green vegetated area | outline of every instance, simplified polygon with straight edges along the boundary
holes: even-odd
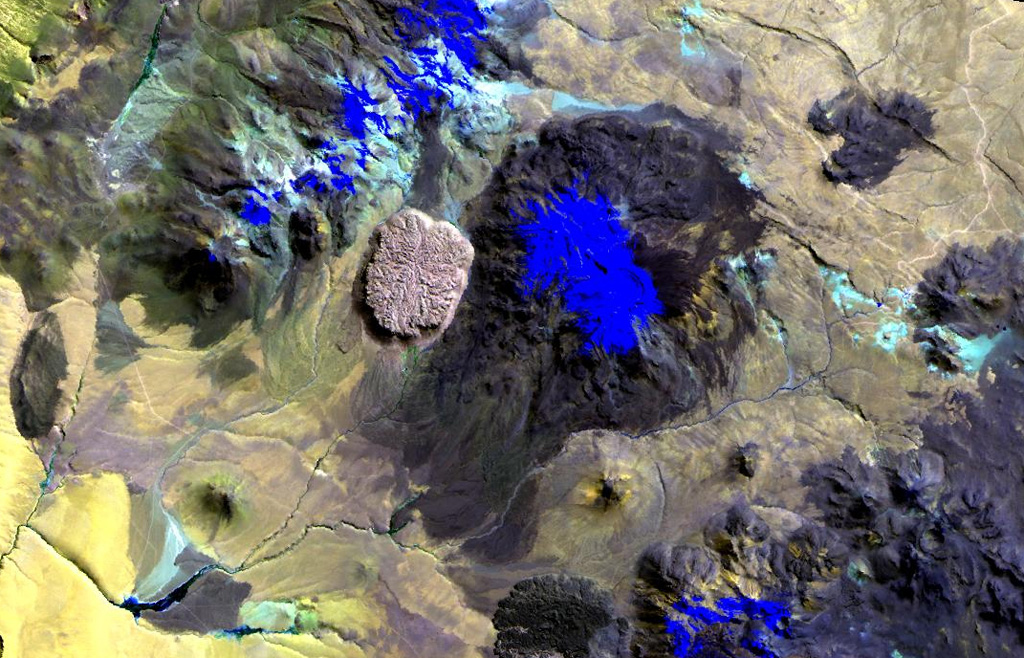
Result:
[[[47,63],[53,56],[53,50],[61,45],[70,42],[71,23],[77,20],[83,8],[64,0],[0,0],[0,109],[12,100],[14,93],[21,93],[36,80],[36,67]]]

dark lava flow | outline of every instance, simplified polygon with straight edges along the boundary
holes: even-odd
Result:
[[[37,316],[23,340],[10,375],[10,401],[17,429],[24,438],[35,438],[47,435],[55,423],[56,409],[61,397],[60,383],[67,375],[68,367],[62,331],[57,316],[48,310]]]
[[[589,579],[576,576],[545,575],[526,579],[517,583],[506,598],[499,603],[493,621],[497,636],[494,649],[497,658],[524,658],[528,656],[558,655],[567,658],[584,658],[595,655],[589,649],[595,642],[608,650],[598,655],[619,658],[628,657],[628,621],[615,617],[611,595]]]
[[[848,453],[842,459],[810,469],[805,479],[812,499],[824,513],[825,529],[850,556],[849,564],[861,565],[822,591],[816,607],[822,610],[806,628],[795,628],[794,636],[811,658],[853,653],[859,655],[896,651],[913,656],[1016,656],[1024,634],[1024,560],[1018,547],[1024,539],[1024,525],[1017,502],[1024,496],[1024,459],[1017,448],[1024,416],[1024,344],[1009,339],[999,344],[979,380],[979,395],[952,390],[943,405],[922,422],[923,448],[903,455],[884,454],[872,467]],[[891,625],[893,619],[913,620],[912,624]]]
[[[816,101],[808,116],[808,121],[817,132],[826,135],[838,134],[843,137],[843,145],[832,153],[829,159],[822,163],[825,176],[834,183],[847,183],[858,188],[872,187],[885,180],[901,161],[901,155],[904,150],[925,144],[924,140],[933,134],[932,111],[928,111],[919,99],[903,91],[882,94],[876,102],[853,90],[847,90],[828,102]]]

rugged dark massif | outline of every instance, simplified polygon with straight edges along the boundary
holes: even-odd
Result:
[[[590,427],[613,428],[639,434],[706,403],[707,389],[729,389],[734,365],[730,354],[755,329],[754,310],[745,300],[742,289],[724,280],[720,259],[753,247],[764,226],[753,214],[756,193],[743,186],[725,167],[720,155],[734,144],[711,124],[691,119],[672,109],[655,106],[636,114],[615,114],[554,121],[541,129],[536,143],[514,148],[496,171],[492,183],[470,210],[469,228],[477,254],[467,292],[452,325],[415,375],[399,407],[367,432],[393,440],[402,437],[409,466],[423,466],[432,489],[417,501],[429,530],[443,537],[458,535],[483,521],[488,511],[504,505],[527,469],[555,454],[567,433]],[[522,295],[523,246],[515,230],[514,211],[553,188],[578,186],[583,195],[599,193],[627,208],[628,225],[636,244],[636,263],[651,274],[667,313],[655,320],[640,346],[623,354],[581,351],[584,340],[573,328],[575,319],[556,300]]]

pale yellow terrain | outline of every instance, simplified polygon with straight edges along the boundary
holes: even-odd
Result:
[[[187,656],[201,658],[248,656],[293,658],[301,655],[328,658],[360,658],[365,655],[358,647],[334,639],[322,642],[307,636],[246,637],[239,639],[186,634],[168,635],[136,622],[130,613],[111,605],[87,577],[31,529],[24,529],[19,539],[19,546],[4,559],[5,567],[0,573],[0,600],[4,601],[4,614],[0,616],[0,634],[4,639],[4,657],[33,658],[37,656],[137,656],[141,658],[158,658],[168,656]]]
[[[31,527],[59,553],[87,574],[107,599],[119,602],[133,592],[135,581],[135,568],[128,555],[131,499],[123,478],[120,474],[106,473],[93,476],[78,476],[66,479],[62,487],[43,499],[32,520]]]
[[[44,477],[42,465],[31,449],[30,445],[20,435],[16,427],[12,410],[9,404],[1,404],[0,409],[0,477],[0,551],[6,552],[12,548],[20,525],[27,519],[35,505],[39,495],[39,483]],[[0,336],[0,399],[10,400],[9,373],[17,356],[21,337],[28,325],[28,316],[18,285],[8,276],[0,276]]]

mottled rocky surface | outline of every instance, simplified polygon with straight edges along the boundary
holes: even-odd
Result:
[[[371,238],[371,253],[365,274],[365,302],[372,312],[372,318],[384,332],[402,340],[434,339],[447,328],[455,314],[458,304],[467,285],[470,266],[473,259],[473,247],[455,225],[438,221],[415,209],[402,209],[376,227]]]
[[[618,637],[629,628],[626,619],[613,619],[614,610],[610,593],[599,589],[594,582],[583,578],[548,575],[532,578],[517,583],[506,598],[499,603],[494,619],[497,636],[494,654],[500,658],[523,658],[542,655],[559,655],[568,658],[586,658],[590,656],[627,656],[628,637]],[[608,644],[621,650],[610,653],[601,650],[600,644]]]

